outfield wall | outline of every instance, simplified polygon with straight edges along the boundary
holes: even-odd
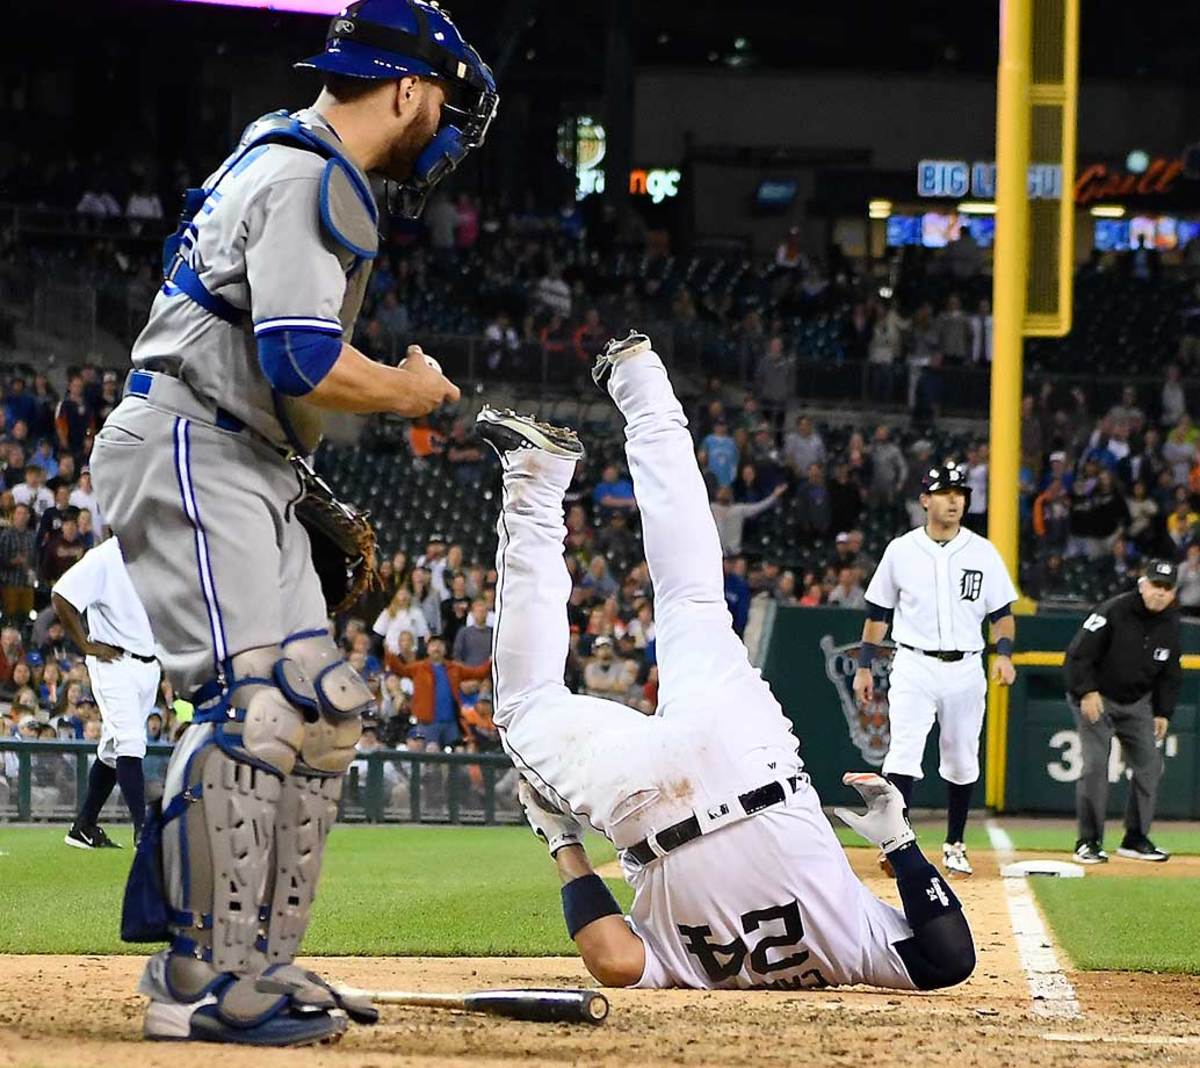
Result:
[[[863,620],[861,612],[832,608],[784,608],[777,611],[763,662],[764,674],[801,739],[803,757],[825,803],[847,798],[839,779],[844,770],[880,767],[887,750],[887,657],[882,657],[876,674],[876,703],[865,713],[856,707],[850,687]],[[1083,615],[1019,616],[1017,625],[1018,679],[1010,694],[999,807],[1006,811],[1064,815],[1074,814],[1074,785],[1081,771],[1078,736],[1065,700],[1061,665],[1055,664],[1082,621]],[[1200,819],[1200,745],[1197,738],[1200,701],[1200,670],[1190,669],[1163,749],[1166,765],[1159,796],[1159,815]],[[926,778],[917,785],[915,807],[944,807],[944,787],[937,776],[936,727],[930,737],[924,763]],[[1111,816],[1122,813],[1128,791],[1127,773],[1115,742],[1109,766]],[[1200,654],[1200,627],[1184,626],[1184,654]],[[987,747],[981,744],[981,782],[975,803],[982,803]]]

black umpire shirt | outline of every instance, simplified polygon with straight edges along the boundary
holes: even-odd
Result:
[[[1175,709],[1182,677],[1180,658],[1180,616],[1175,603],[1157,614],[1148,610],[1137,590],[1114,597],[1098,606],[1087,618],[1067,649],[1065,667],[1068,692],[1078,700],[1093,690],[1120,704],[1133,703],[1150,693],[1154,715],[1169,718]]]

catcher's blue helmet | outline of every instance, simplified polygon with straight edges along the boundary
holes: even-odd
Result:
[[[299,62],[296,66],[350,77],[379,80],[400,78],[408,74],[437,79],[447,89],[441,127],[414,164],[413,175],[399,186],[402,214],[413,219],[419,215],[432,188],[458,165],[469,151],[482,145],[499,103],[492,71],[464,39],[447,12],[428,0],[356,0],[331,20],[324,52]]]

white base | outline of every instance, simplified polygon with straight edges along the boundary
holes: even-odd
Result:
[[[1000,872],[1003,878],[1022,878],[1030,876],[1046,876],[1066,878],[1081,878],[1086,874],[1082,865],[1071,862],[1043,859],[1035,859],[1010,863],[1003,866]]]

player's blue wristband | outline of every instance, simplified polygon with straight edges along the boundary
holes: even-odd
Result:
[[[561,888],[564,915],[570,937],[574,939],[577,933],[592,922],[609,915],[621,915],[621,910],[611,892],[601,878],[594,873],[574,879]]]
[[[860,646],[857,659],[859,668],[870,668],[874,660],[881,650],[878,645],[864,641]]]
[[[1007,637],[1003,637],[996,640],[996,651],[999,656],[1011,657],[1013,650],[1013,640]]]

